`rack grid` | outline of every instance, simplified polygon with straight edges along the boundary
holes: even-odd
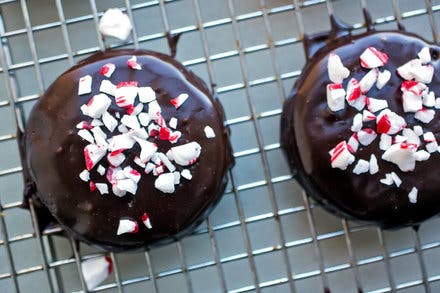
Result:
[[[353,1],[305,0],[153,0],[149,1],[119,0],[74,1],[62,0],[0,0],[0,74],[5,84],[0,90],[0,292],[87,292],[80,269],[81,261],[104,253],[59,235],[62,230],[59,226],[40,232],[36,228],[36,217],[32,202],[30,212],[21,210],[22,170],[18,156],[15,127],[23,128],[25,119],[31,107],[55,77],[77,61],[98,50],[122,47],[146,48],[167,52],[166,38],[168,34],[182,33],[177,58],[207,81],[224,105],[228,124],[232,130],[232,141],[237,164],[229,174],[229,183],[223,199],[211,216],[190,236],[176,243],[143,252],[110,254],[114,264],[114,271],[110,278],[93,291],[107,292],[320,292],[329,289],[333,292],[436,292],[440,289],[440,235],[438,218],[429,221],[418,230],[406,229],[390,232],[336,218],[314,205],[290,175],[278,143],[278,125],[282,103],[305,62],[302,42],[304,34],[329,29],[329,14],[335,13],[361,33],[365,28],[361,8],[367,8],[372,14],[376,29],[395,28],[398,23],[438,44],[439,30],[440,1],[368,0]],[[106,8],[119,7],[128,14],[134,26],[130,43],[122,43],[102,39],[97,28],[98,19]]]

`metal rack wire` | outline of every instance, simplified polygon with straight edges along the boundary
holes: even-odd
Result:
[[[114,273],[111,280],[98,287],[95,291],[121,292],[168,291],[161,281],[177,276],[182,278],[178,292],[199,292],[201,279],[193,275],[213,267],[216,284],[201,291],[241,292],[269,290],[280,292],[312,292],[310,288],[338,290],[334,276],[343,276],[349,270],[353,283],[343,291],[393,292],[410,288],[426,292],[435,291],[440,274],[431,271],[423,254],[440,249],[440,239],[425,241],[418,231],[409,230],[413,239],[396,249],[388,244],[389,232],[342,221],[339,228],[323,232],[318,221],[322,216],[319,207],[315,207],[303,191],[287,195],[297,197],[297,204],[281,205],[277,187],[289,183],[288,194],[296,184],[289,172],[276,176],[269,156],[279,150],[278,142],[266,143],[262,121],[269,119],[277,120],[281,112],[280,106],[260,112],[253,97],[253,88],[270,85],[274,87],[279,106],[284,99],[293,79],[300,75],[300,69],[282,71],[279,49],[300,44],[307,28],[303,18],[303,11],[326,10],[329,15],[334,11],[333,2],[321,0],[297,1],[281,1],[253,0],[259,8],[241,13],[237,12],[238,1],[226,0],[227,16],[204,22],[203,0],[155,0],[136,3],[125,0],[123,8],[136,25],[135,12],[146,9],[158,9],[163,26],[163,32],[153,34],[139,35],[135,24],[130,45],[136,48],[165,38],[168,33],[198,33],[203,55],[182,62],[192,68],[202,64],[213,90],[221,97],[231,93],[241,93],[248,108],[247,114],[230,117],[226,106],[227,122],[231,127],[249,126],[248,131],[255,141],[255,146],[237,150],[234,154],[237,160],[251,158],[260,162],[261,178],[256,177],[247,182],[241,182],[236,168],[229,173],[230,183],[224,197],[230,199],[237,215],[236,219],[215,223],[212,216],[192,236],[207,236],[212,259],[189,264],[185,239],[172,246],[177,252],[178,265],[171,269],[158,269],[153,261],[157,250],[143,252],[145,265],[139,277],[123,277],[126,266],[118,264],[125,254],[110,254],[114,264]],[[72,49],[70,25],[92,21],[98,36],[97,23],[101,13],[95,0],[89,0],[90,14],[66,18],[63,0],[54,0],[58,20],[38,25],[32,25],[28,0],[0,0],[0,73],[4,79],[6,97],[0,97],[0,110],[8,109],[12,112],[18,127],[24,127],[25,106],[36,100],[46,87],[42,66],[61,61],[73,65],[76,59],[107,47],[119,47],[127,44],[108,44],[99,36],[96,45],[78,50]],[[80,291],[87,292],[80,268],[80,261],[103,253],[98,251],[83,252],[71,238],[72,257],[58,257],[56,235],[62,228],[47,229],[41,233],[36,228],[36,215],[31,203],[32,232],[10,236],[15,223],[8,221],[9,213],[20,207],[20,191],[12,188],[5,191],[14,193],[14,200],[6,201],[0,192],[0,248],[4,249],[4,258],[0,258],[0,268],[7,267],[7,272],[0,272],[0,281],[7,281],[3,287],[7,292],[31,291],[22,276],[40,273],[38,277],[48,292]],[[423,7],[401,13],[398,0],[391,0],[394,15],[374,18],[375,25],[397,24],[419,17],[426,17],[425,25],[429,25],[433,40],[439,43],[438,20],[440,5],[426,0]],[[63,40],[65,52],[40,59],[35,40],[35,33],[59,27]],[[35,239],[39,259],[35,265],[17,269],[13,245]],[[192,6],[195,24],[174,28],[170,26],[168,8],[179,1]],[[276,40],[273,33],[273,17],[286,13],[295,18],[298,36]],[[218,27],[231,29],[234,48],[213,55],[209,40],[210,30]],[[262,20],[266,42],[249,46],[244,45],[240,23],[253,20]],[[268,53],[273,74],[250,79],[248,54]],[[231,60],[238,63],[239,80],[219,85],[214,64]],[[274,221],[273,231],[274,245],[267,245],[257,249],[254,234],[250,232],[252,225]],[[361,247],[354,243],[354,236],[372,230],[379,244],[378,249],[369,257],[361,257],[356,253]],[[268,211],[247,214],[249,203],[243,201],[243,192],[253,193],[262,188],[268,200]],[[227,254],[220,243],[219,233],[238,230],[243,236],[243,251]],[[302,222],[308,230],[306,236],[288,241],[284,218],[297,215],[306,215]],[[306,246],[312,248],[316,268],[300,272],[295,268],[298,258],[293,257],[291,251]],[[376,264],[384,265],[385,285],[366,287],[362,269]],[[336,239],[345,241],[346,261],[331,263],[323,244]],[[25,27],[8,31],[4,13],[6,5],[19,5]],[[19,36],[26,37],[31,60],[17,62],[13,57],[10,39]],[[31,94],[22,94],[16,72],[29,67],[35,71],[36,84]],[[415,278],[403,279],[396,275],[393,263],[408,256],[416,256],[410,267],[418,272]],[[246,263],[250,278],[238,285],[231,281],[228,264]],[[261,270],[260,258],[266,256],[277,258],[276,265],[282,271],[278,277],[270,277]],[[22,166],[0,167],[0,177],[21,176]],[[16,140],[13,124],[4,135],[0,131],[0,146]],[[70,272],[78,276],[73,283],[73,288],[66,288],[68,282],[61,272],[65,268],[70,268]],[[363,30],[364,22],[360,21],[353,24],[356,29]],[[2,150],[0,164],[10,154]],[[312,280],[314,284],[305,286],[300,282]],[[366,0],[360,0],[360,7],[367,7]],[[232,239],[235,244],[241,239]]]

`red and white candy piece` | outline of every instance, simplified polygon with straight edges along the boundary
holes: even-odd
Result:
[[[342,88],[342,84],[328,84],[327,87],[327,102],[328,106],[331,111],[336,112],[341,110],[345,108],[345,97],[346,93],[344,89]]]
[[[124,82],[120,82],[116,87],[115,95],[116,103],[119,107],[125,108],[129,108],[133,106],[134,102],[135,99],[138,93],[138,87],[137,89],[138,82],[136,81],[128,81]]]
[[[408,194],[409,201],[414,204],[417,203],[418,189],[415,187],[414,186]]]
[[[98,165],[97,169],[98,175],[99,173],[102,177],[106,172],[106,170],[102,165]]]
[[[379,172],[379,168],[376,156],[373,154],[371,154],[369,164],[369,171],[371,175],[373,175]]]
[[[148,113],[142,112],[140,114],[139,112],[138,119],[141,125],[145,127],[146,125],[147,127],[150,121],[150,119]]]
[[[346,170],[348,166],[349,165],[350,165],[354,162],[355,158],[348,149],[347,145],[345,141],[341,141],[335,148],[330,151],[331,159],[331,164],[332,168],[338,168],[342,170]]]
[[[96,188],[100,193],[101,195],[108,194],[109,192],[108,185],[104,183],[95,183]]]
[[[361,144],[365,146],[367,146],[369,145],[376,139],[377,135],[377,134],[373,129],[369,128],[365,128],[357,132],[357,136],[360,143]]]
[[[86,129],[90,130],[92,127],[90,123],[86,121],[82,121],[80,122],[76,125],[77,130],[78,129]]]
[[[175,98],[170,100],[170,102],[177,110],[189,97],[189,95],[185,93],[183,93],[181,94]]]
[[[418,96],[421,96],[423,92],[423,91],[427,89],[427,86],[423,83],[416,81],[415,81],[410,80],[410,81],[403,81],[400,88],[402,92],[409,91],[413,93]]]
[[[351,128],[352,133],[353,132],[357,132],[361,130],[363,126],[363,117],[361,113],[358,113],[354,116],[353,121]]]
[[[105,36],[115,37],[123,41],[127,39],[132,29],[132,26],[129,17],[125,14],[118,8],[109,8],[100,19],[98,28],[101,34]]]
[[[88,115],[93,118],[100,118],[104,112],[106,112],[109,107],[111,103],[111,100],[107,95],[103,94],[99,94],[94,96],[89,100],[89,101],[87,105],[88,109]]]
[[[92,78],[91,75],[85,75],[79,79],[78,88],[78,95],[82,95],[91,93],[92,82]]]
[[[347,86],[346,95],[346,99],[349,105],[357,109],[358,111],[362,110],[365,106],[365,96],[361,94],[361,91],[360,86],[358,82],[355,78],[353,78],[348,82]]]
[[[425,47],[421,49],[421,50],[418,54],[418,56],[422,64],[426,64],[431,62],[431,56],[430,52],[429,47]]]
[[[104,112],[102,116],[102,119],[103,123],[107,129],[111,132],[113,132],[116,128],[118,124],[118,122],[110,113],[106,112]]]
[[[124,115],[121,119],[121,123],[128,127],[128,128],[135,129],[139,129],[140,127],[140,125],[137,116],[128,115]]]
[[[375,115],[369,111],[368,110],[364,110],[362,114],[362,121],[365,122],[372,121],[376,120],[376,115]]]
[[[154,170],[155,166],[153,163],[149,162],[150,163],[147,163],[144,171],[147,175],[148,174],[152,172]]]
[[[117,128],[120,133],[123,134],[128,133],[129,130],[128,129],[125,125],[121,124],[119,124]]]
[[[168,122],[170,128],[175,129],[177,128],[177,124],[178,120],[174,117],[173,117],[169,120],[169,124]]]
[[[415,155],[416,159],[416,161],[425,161],[429,159],[431,155],[430,153],[424,150],[421,150],[417,151]]]
[[[338,84],[342,83],[344,79],[348,77],[350,73],[350,71],[343,65],[341,60],[339,56],[334,53],[330,53],[328,59],[327,67],[328,71],[329,78],[333,83]]]
[[[116,85],[114,85],[111,81],[107,80],[103,80],[101,83],[99,90],[100,92],[113,96],[117,95],[116,94]]]
[[[135,182],[131,179],[127,178],[128,179],[123,179],[117,180],[116,185],[117,188],[122,191],[131,193],[131,194],[135,195],[137,191],[137,183]]]
[[[438,151],[438,144],[434,135],[432,132],[425,132],[427,133],[423,134],[423,139],[425,143],[425,147],[426,149],[429,153],[433,153]]]
[[[173,171],[174,179],[174,183],[175,185],[179,185],[180,183],[180,179],[181,177],[180,172],[176,171],[174,173]]]
[[[124,134],[116,135],[114,136],[109,139],[109,151],[116,151],[122,149],[131,149],[135,143],[136,142],[130,133],[122,133]]]
[[[422,109],[416,112],[414,116],[414,118],[426,124],[430,123],[434,118],[435,116],[435,111],[431,109],[422,108]]]
[[[410,80],[415,79],[416,81],[421,82],[427,84],[431,83],[433,77],[434,71],[434,67],[430,64],[426,65],[422,65],[421,59],[413,59],[396,69],[398,73],[403,79]]]
[[[129,166],[128,166],[123,169],[123,172],[126,178],[130,179],[136,183],[137,184],[139,182],[141,178],[141,174],[136,170]]]
[[[423,105],[422,96],[416,94],[412,91],[404,91],[402,95],[402,99],[404,112],[416,112],[422,109]]]
[[[375,68],[373,68],[361,79],[359,83],[362,95],[363,94],[365,94],[373,87],[376,82],[378,78],[379,72],[379,70]]]
[[[100,70],[100,74],[108,78],[110,78],[113,73],[114,72],[116,68],[115,64],[111,63],[106,63],[108,64],[103,65]]]
[[[135,141],[139,144],[141,148],[141,152],[139,156],[141,162],[145,163],[149,161],[151,158],[156,152],[158,148],[156,144],[149,141],[134,137]]]
[[[156,99],[148,104],[148,113],[149,117],[151,120],[155,120],[159,117],[161,112],[161,108]]]
[[[122,152],[123,152],[123,149],[121,149],[114,151],[110,152],[107,156],[107,159],[111,166],[117,167],[119,166],[125,161],[126,157]]]
[[[420,144],[421,142],[419,137],[412,129],[408,128],[404,128],[402,132],[403,137],[405,137],[407,143],[416,144],[414,145],[420,146]]]
[[[156,154],[165,167],[171,172],[174,172],[176,169],[176,167],[174,166],[166,155],[160,152],[157,152]]]
[[[436,101],[435,94],[433,91],[429,91],[426,89],[422,94],[422,102],[424,106],[429,107],[433,107],[436,105]]]
[[[152,227],[150,219],[147,213],[144,213],[141,218],[141,219],[144,224],[148,229],[152,229],[154,227]]]
[[[127,233],[131,233],[133,234],[138,232],[138,225],[137,221],[132,220],[125,218],[123,218],[119,220],[119,225],[117,231],[117,235],[119,235]]]
[[[95,142],[93,135],[91,134],[89,130],[86,129],[82,129],[78,131],[78,135],[90,143],[94,144]]]
[[[175,190],[174,178],[174,174],[172,173],[166,173],[158,176],[158,178],[156,179],[154,184],[156,189],[157,189],[163,192],[164,193],[173,193]]]
[[[360,58],[360,62],[362,67],[370,69],[379,67],[383,66],[388,62],[388,58],[387,54],[384,53],[377,50],[377,49],[373,47],[369,47],[361,54]]]
[[[90,125],[93,127],[101,126],[105,125],[99,120],[101,119],[96,118],[94,119],[93,119]]]
[[[406,127],[406,122],[404,118],[400,116],[388,109],[384,109],[386,110],[383,110],[378,114],[376,118],[377,130],[378,133],[383,133],[392,135],[397,133],[401,131],[402,129]]]
[[[181,176],[186,179],[189,180],[193,179],[192,178],[192,175],[188,169],[183,169],[181,172]]]
[[[388,108],[388,104],[387,100],[376,99],[374,98],[366,97],[365,100],[366,105],[368,110],[373,113],[377,112],[384,109]]]
[[[141,65],[137,62],[137,58],[134,54],[128,61],[127,59],[127,63],[128,67],[134,70],[140,70],[142,69]]]
[[[386,134],[381,134],[379,145],[379,148],[384,151],[391,147],[393,138],[390,136]]]
[[[416,68],[422,66],[421,61],[418,59],[413,59],[411,60],[397,68],[397,72],[399,76],[406,80],[410,80],[414,79],[413,71],[415,67]]]
[[[216,135],[215,134],[214,130],[209,126],[205,126],[204,131],[206,137],[209,138],[215,138]]]
[[[112,272],[112,261],[110,257],[106,256],[99,256],[101,257],[96,257],[88,259],[82,262],[81,265],[82,274],[88,290],[90,291],[94,289],[106,279]]]
[[[197,160],[200,155],[201,151],[201,146],[196,142],[191,142],[186,144],[170,148],[169,153],[169,155],[167,152],[167,156],[171,156],[174,161],[178,164],[182,166],[186,166],[194,164]]]
[[[150,87],[139,87],[138,89],[139,101],[142,103],[148,103],[154,101],[152,100],[156,100],[156,94],[152,88]]]
[[[385,71],[379,72],[379,73],[376,84],[376,88],[380,90],[381,89],[387,84],[391,77],[391,72],[387,70],[383,70]]]
[[[90,171],[105,155],[107,150],[105,146],[99,146],[95,144],[90,144],[84,147],[84,152],[86,167],[86,169]]]
[[[90,175],[89,171],[85,169],[85,170],[82,171],[79,175],[80,179],[84,181],[84,182],[88,182],[90,179]]]
[[[415,125],[413,128],[414,133],[418,136],[422,136],[423,134],[423,128],[419,125]]]
[[[383,160],[391,162],[397,165],[400,169],[400,170],[404,172],[413,171],[415,167],[415,154],[417,150],[417,145],[413,144],[409,144],[404,142],[402,143],[394,144],[386,150],[382,156]]]
[[[367,173],[369,170],[369,165],[370,165],[368,161],[361,159],[357,162],[357,163],[353,170],[353,173],[359,175],[365,173]]]
[[[357,133],[353,133],[351,137],[349,139],[347,143],[347,147],[349,151],[353,154],[356,152],[357,152],[359,145],[358,136],[357,138]]]

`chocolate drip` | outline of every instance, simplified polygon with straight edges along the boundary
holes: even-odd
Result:
[[[168,32],[166,34],[168,44],[170,51],[170,56],[174,58],[176,56],[177,52],[177,46],[179,41],[182,34],[183,33],[172,34]]]

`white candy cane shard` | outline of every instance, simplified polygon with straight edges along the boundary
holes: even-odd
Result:
[[[355,78],[353,78],[348,82],[347,86],[346,95],[346,99],[349,105],[355,108],[359,111],[362,110],[365,106],[365,98],[366,97],[361,94],[360,86],[358,82]]]
[[[119,124],[117,128],[120,133],[124,134],[128,132],[128,128],[124,125],[123,124]]]
[[[178,120],[174,117],[173,117],[169,120],[169,124],[168,122],[170,128],[175,129],[177,128],[177,124]]]
[[[133,160],[135,164],[142,168],[145,168],[146,167],[146,163],[145,163],[141,161],[139,156],[136,156]]]
[[[144,105],[141,103],[138,104],[133,108],[129,110],[127,110],[127,114],[134,116],[138,115],[139,114],[143,111]]]
[[[134,137],[134,138],[141,148],[141,152],[139,156],[141,162],[146,163],[147,163],[156,152],[158,147],[157,146],[155,143],[150,142],[146,140],[141,139]]]
[[[125,177],[130,179],[136,183],[138,183],[139,182],[141,178],[141,174],[136,170],[129,166],[128,166],[123,169],[123,173],[125,176]]]
[[[141,218],[141,219],[144,224],[148,229],[152,229],[154,227],[152,227],[150,219],[147,213],[144,213]]]
[[[173,160],[178,164],[182,166],[186,166],[194,164],[197,160],[200,155],[201,151],[201,146],[196,142],[191,142],[186,144],[178,146],[172,147],[170,150],[172,153]]]
[[[136,221],[128,219],[120,219],[119,221],[119,225],[117,231],[117,235],[119,235],[127,233],[137,233],[138,231],[138,224]]]
[[[166,155],[160,152],[156,152],[157,155],[160,160],[164,165],[170,172],[174,172],[176,169],[176,168],[171,162]]]
[[[399,76],[406,80],[410,80],[414,79],[413,71],[415,67],[416,68],[422,66],[421,61],[418,59],[412,59],[403,65],[397,68],[397,72]]]
[[[92,120],[91,125],[91,126],[95,127],[97,126],[101,126],[105,125],[98,119],[96,118]]]
[[[206,137],[209,138],[215,138],[216,135],[215,134],[213,129],[209,126],[205,126],[204,131]]]
[[[379,172],[379,168],[376,156],[373,154],[371,154],[369,164],[369,171],[371,175],[373,175]]]
[[[366,97],[365,100],[366,105],[368,110],[372,113],[374,113],[384,109],[388,108],[388,104],[387,100],[376,99],[374,98]]]
[[[115,64],[111,63],[106,63],[108,64],[103,65],[100,70],[100,74],[108,78],[110,78],[113,73],[114,72],[116,68]]]
[[[189,180],[193,179],[192,178],[192,175],[188,169],[183,169],[181,172],[181,176],[186,179]]]
[[[389,135],[385,134],[381,134],[380,140],[379,147],[381,150],[385,151],[389,148],[391,147],[392,143],[392,137]]]
[[[156,100],[156,94],[152,88],[150,87],[139,87],[138,89],[139,101],[142,103],[148,103],[154,101],[152,100]]]
[[[430,52],[429,47],[423,47],[419,53],[418,52],[418,56],[422,64],[426,64],[431,62],[431,56]]]
[[[327,87],[327,102],[328,106],[331,111],[336,112],[341,110],[345,108],[345,95],[346,95],[345,91],[342,87],[342,84],[328,84]]]
[[[348,149],[347,145],[345,141],[342,141],[334,148],[331,154],[331,160],[330,158],[332,168],[338,168],[342,170],[346,170],[348,166],[354,162],[355,158]]]
[[[433,141],[433,142],[426,143],[425,147],[428,152],[431,153],[437,152],[439,148],[437,141]]]
[[[170,100],[170,103],[175,106],[176,110],[177,109],[189,98],[189,95],[185,93],[182,93],[177,97],[173,99]]]
[[[94,138],[95,140],[97,145],[100,145],[107,146],[107,140],[106,142],[107,136],[102,130],[100,127],[95,127],[91,129],[92,134],[93,132]]]
[[[160,190],[161,191],[164,193],[173,193],[175,190],[174,178],[174,174],[172,173],[166,173],[158,176],[158,178],[156,179],[154,184],[156,189]]]
[[[361,144],[365,146],[367,146],[373,142],[376,139],[377,135],[375,131],[369,128],[365,128],[357,132],[357,136],[360,143]]]
[[[146,174],[148,174],[152,172],[154,170],[155,166],[153,163],[150,162],[146,164],[145,170],[144,170]]]
[[[436,109],[440,109],[440,97],[437,97],[435,101],[435,107]]]
[[[137,191],[137,183],[130,179],[120,179],[122,180],[118,180],[116,183],[117,188],[123,191],[125,191],[135,195]]]
[[[353,121],[351,128],[352,133],[353,132],[357,132],[361,130],[363,126],[363,117],[361,113],[358,113],[354,116]]]
[[[386,150],[382,156],[383,160],[391,162],[397,165],[400,169],[400,170],[404,172],[413,171],[415,167],[415,154],[417,150],[417,146],[413,144],[403,143],[399,143],[393,145]]]
[[[85,75],[79,79],[78,88],[78,95],[82,95],[91,93],[92,82],[92,78],[91,75]]]
[[[388,58],[387,54],[384,53],[377,50],[377,49],[373,47],[369,47],[361,54],[360,58],[360,62],[362,67],[369,69],[375,68],[383,66],[388,62]]]
[[[102,116],[102,120],[106,128],[111,132],[113,132],[116,128],[118,124],[117,120],[109,113],[108,112],[104,112]]]
[[[108,149],[104,146],[99,146],[95,144],[90,144],[84,147],[84,152],[86,167],[86,169],[90,171],[105,155],[107,150]]]
[[[181,177],[180,172],[176,171],[174,173],[173,171],[174,179],[174,184],[176,185],[180,184],[180,179]]]
[[[112,152],[107,155],[107,159],[111,166],[117,167],[119,166],[125,161],[126,157],[122,152],[124,150],[117,150]]]
[[[402,99],[404,112],[414,112],[420,111],[423,107],[423,101],[421,95],[418,95],[411,91],[404,91],[402,95]]]
[[[408,128],[404,128],[402,132],[402,135],[406,138],[406,142],[409,143],[414,144],[418,146],[420,146],[421,142],[419,137],[413,130]]]
[[[357,133],[354,133],[349,139],[347,143],[347,147],[349,151],[353,154],[356,152],[357,152],[359,145],[358,136],[357,138]]]
[[[95,141],[93,136],[90,132],[90,131],[86,129],[82,129],[78,131],[78,135],[88,142],[93,144]]]
[[[421,96],[423,91],[427,89],[427,86],[423,83],[416,81],[412,81],[403,81],[400,88],[402,92],[409,91],[414,93],[415,95],[420,96]]]
[[[104,183],[95,183],[96,188],[97,188],[101,195],[108,194],[109,192],[108,185]]]
[[[80,179],[85,182],[88,182],[90,179],[90,175],[89,171],[85,169],[85,170],[82,171],[79,175]]]
[[[82,262],[81,265],[82,274],[88,290],[90,291],[94,289],[99,285],[111,274],[112,270],[112,261],[110,257],[106,256],[99,256],[101,257],[96,257],[88,259]]]
[[[380,112],[376,117],[377,131],[379,133],[391,134],[391,135],[395,134],[399,132],[404,128],[406,127],[406,122],[404,118],[400,116],[388,109],[385,109]]]
[[[416,124],[413,128],[414,133],[419,136],[422,136],[423,134],[423,128],[421,126],[417,125]]]
[[[116,85],[114,85],[111,81],[107,80],[102,80],[99,90],[100,92],[113,96],[117,95],[116,94]]]
[[[353,173],[359,175],[363,173],[367,173],[369,170],[369,162],[365,160],[361,159],[357,162],[357,163],[353,170]]]
[[[426,124],[431,122],[434,118],[435,114],[435,111],[431,109],[422,108],[422,110],[416,112],[414,116],[414,118]]]
[[[127,63],[128,67],[134,70],[140,70],[142,69],[141,65],[137,62],[137,57],[133,55],[128,61],[127,59]]]
[[[414,186],[408,194],[409,201],[414,204],[417,203],[418,189],[415,187]]]
[[[373,87],[376,82],[378,78],[379,72],[379,70],[375,68],[373,68],[361,79],[359,83],[361,91],[361,93],[365,94]]]
[[[436,139],[433,133],[431,132],[427,132],[423,134],[423,139],[425,143],[428,143],[436,141]]]
[[[362,121],[365,122],[372,121],[376,120],[376,115],[375,115],[369,111],[368,110],[364,110],[362,114]]]
[[[431,83],[434,73],[434,67],[430,64],[426,65],[422,65],[419,67],[414,68],[413,73],[414,79],[419,82],[421,82],[427,84]]]
[[[146,125],[147,127],[150,121],[150,119],[148,113],[142,112],[140,114],[139,112],[138,119],[141,125],[145,127]]]
[[[391,174],[392,173],[386,173],[385,176],[385,178],[381,179],[380,180],[381,183],[385,185],[391,186],[394,182],[392,177]]]
[[[348,77],[350,73],[350,71],[343,65],[341,60],[339,56],[334,53],[330,53],[328,58],[328,62],[327,66],[329,78],[333,83],[338,84],[342,83],[344,79]]]
[[[180,131],[173,131],[170,135],[168,139],[170,143],[174,144],[175,143],[176,143],[181,136],[182,135]]]
[[[117,8],[109,8],[104,14],[99,21],[98,29],[103,36],[109,37],[113,37],[119,39],[123,41],[127,39],[132,29],[132,26],[129,17]]]
[[[161,112],[161,108],[156,99],[148,104],[148,112],[149,118],[152,120],[157,120]]]
[[[383,70],[385,71],[379,72],[378,78],[376,84],[376,88],[380,90],[381,89],[387,84],[391,77],[391,72],[387,70]]]
[[[100,118],[104,112],[106,112],[109,107],[111,103],[111,100],[107,95],[103,94],[99,94],[94,96],[89,100],[89,101],[87,105],[88,107],[88,115],[93,118]]]
[[[137,87],[138,83],[137,81],[129,81],[125,82],[120,82],[116,87],[115,96],[116,104],[120,107],[125,108],[129,108],[133,106],[134,102],[135,99],[138,93],[138,91]]]
[[[402,182],[402,181],[399,177],[395,172],[391,172],[390,174],[393,181],[397,187],[401,187],[400,186]]]
[[[77,130],[78,129],[91,129],[92,127],[90,123],[85,121],[82,121],[80,122],[76,125]]]
[[[118,188],[117,184],[113,184],[112,187],[112,191],[114,195],[118,197],[122,197],[126,195],[126,191],[122,190]]]
[[[131,135],[132,134],[126,133],[122,133],[124,134],[116,135],[114,136],[109,139],[109,149],[110,151],[114,151],[122,149],[130,149],[134,146],[135,141]]]
[[[132,131],[133,137],[136,137],[142,139],[148,139],[149,136],[146,130],[144,129],[146,128],[138,128],[140,129],[130,130],[131,133]]]
[[[102,165],[98,165],[97,169],[98,175],[99,173],[102,177],[104,175],[106,171],[104,167]]]
[[[417,151],[415,155],[416,161],[425,161],[429,159],[431,155],[430,153],[424,150],[419,150],[421,151]]]
[[[139,129],[140,127],[139,120],[138,122],[137,116],[128,115],[124,115],[121,119],[121,123],[128,127],[128,128],[135,129]]]
[[[399,143],[406,142],[407,138],[401,135],[396,135],[393,139],[393,143]]]
[[[433,91],[428,91],[427,88],[424,92],[423,90],[422,97],[423,105],[427,107],[433,107],[436,105],[436,101],[435,94]]]

